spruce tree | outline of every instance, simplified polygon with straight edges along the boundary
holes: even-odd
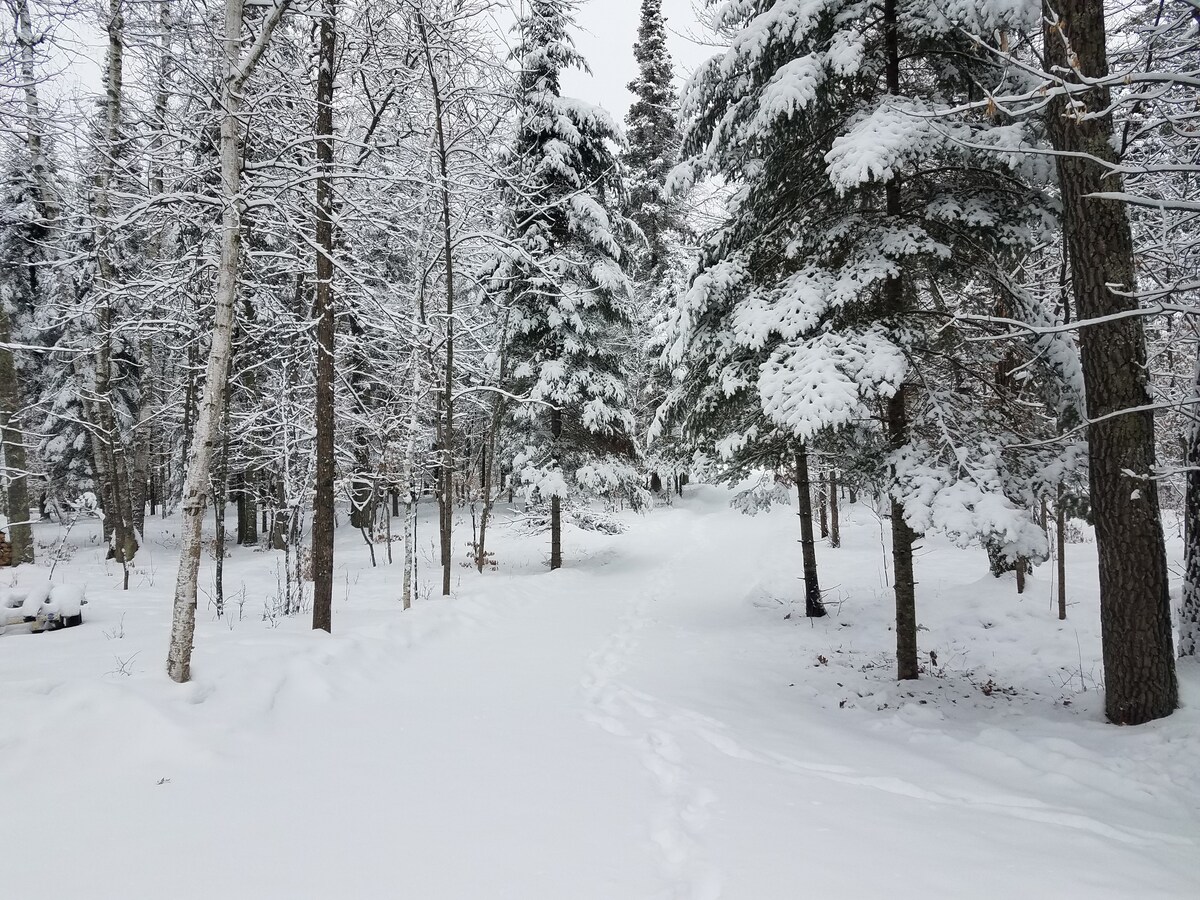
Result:
[[[513,463],[513,475],[529,499],[550,502],[551,569],[562,566],[561,525],[563,500],[576,495],[611,495],[636,491],[634,422],[621,365],[630,345],[630,286],[621,265],[617,204],[622,189],[617,161],[610,148],[623,142],[619,129],[605,110],[560,94],[560,74],[569,67],[587,68],[570,35],[576,3],[565,0],[532,0],[516,25],[520,39],[513,56],[520,69],[517,129],[508,165],[509,242],[492,271],[492,285],[510,309],[510,391],[527,399],[514,407],[512,424],[522,448]]]
[[[656,344],[666,310],[686,285],[686,274],[692,256],[683,198],[667,191],[667,178],[678,161],[681,142],[677,92],[673,83],[674,65],[667,44],[661,0],[643,0],[634,56],[638,66],[638,76],[627,85],[635,97],[626,117],[628,146],[622,157],[626,187],[625,205],[629,219],[639,229],[631,244],[628,267],[634,281],[636,342],[643,351],[630,371],[630,381],[636,396],[635,410],[639,435],[650,429],[656,408],[664,401],[670,374],[654,364],[662,349]],[[646,465],[654,474],[650,486],[657,490],[687,468],[687,452],[679,441],[656,439],[646,447]]]
[[[1017,394],[1032,375],[1064,405],[1076,402],[1078,362],[1068,339],[1046,338],[1038,346],[968,342],[960,326],[963,316],[1007,311],[1012,318],[1045,322],[1053,316],[1008,276],[1014,260],[1051,227],[1043,164],[1017,152],[999,155],[981,148],[1015,150],[1037,142],[1040,136],[992,116],[938,121],[929,114],[1011,77],[959,35],[964,23],[997,30],[1014,25],[1003,13],[963,6],[950,15],[928,16],[924,5],[878,0],[807,5],[789,0],[743,0],[718,7],[715,26],[730,37],[729,48],[698,69],[684,93],[684,161],[672,178],[681,187],[713,175],[732,187],[726,222],[708,239],[688,292],[677,305],[665,357],[681,377],[664,406],[664,416],[723,458],[745,465],[779,456],[782,442],[826,439],[830,431],[853,431],[853,457],[838,464],[864,471],[890,500],[899,677],[918,676],[913,545],[919,532],[941,530],[960,540],[995,539],[1011,557],[1045,555],[1045,536],[1034,520],[1028,485],[1048,483],[1053,453],[1011,454],[1005,449],[1044,425],[1013,414]],[[995,376],[1027,361],[1030,367],[1014,386]]]
[[[638,76],[627,85],[635,97],[626,117],[628,147],[621,158],[625,168],[628,217],[640,228],[645,246],[639,246],[630,254],[635,276],[639,281],[652,282],[671,266],[672,251],[684,229],[683,212],[678,198],[670,196],[666,190],[667,177],[677,161],[681,142],[678,119],[678,98],[673,83],[674,67],[666,42],[665,19],[662,14],[662,0],[643,0],[637,41],[634,46],[634,56],[638,66]]]

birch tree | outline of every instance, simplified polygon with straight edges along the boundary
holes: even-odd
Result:
[[[208,487],[215,431],[222,418],[235,318],[242,239],[241,146],[241,123],[242,91],[291,1],[275,0],[250,40],[246,42],[245,0],[225,0],[222,49],[221,112],[219,146],[222,218],[213,328],[206,375],[190,449],[182,502],[181,555],[174,596],[167,670],[170,679],[180,683],[189,681],[196,610],[204,502]]]

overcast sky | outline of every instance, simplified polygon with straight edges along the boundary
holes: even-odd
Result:
[[[636,72],[633,51],[639,19],[641,0],[582,0],[579,10],[576,43],[592,69],[591,77],[575,70],[564,74],[563,89],[565,94],[605,107],[619,122],[623,121],[632,97],[625,87]],[[70,39],[72,53],[54,64],[66,70],[67,78],[50,89],[50,94],[71,93],[80,87],[87,92],[100,92],[102,83],[101,72],[105,46],[102,33],[85,19],[60,29],[60,39]],[[703,5],[704,0],[664,0],[664,12],[668,19],[669,45],[680,81],[714,52],[713,48],[698,44],[691,36],[704,34],[698,25],[695,5]],[[511,0],[515,8],[521,0]]]
[[[587,59],[593,72],[592,78],[573,71],[564,78],[563,93],[603,106],[619,120],[623,120],[632,98],[624,86],[634,77],[636,70],[632,48],[636,39],[641,0],[586,0],[580,7],[578,21],[580,28],[576,36],[577,47]],[[693,0],[664,0],[664,12],[668,19],[669,47],[681,78],[685,77],[700,63],[713,54],[714,50],[689,40],[688,35],[699,33]]]

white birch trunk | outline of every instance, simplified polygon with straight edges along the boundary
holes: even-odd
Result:
[[[214,436],[223,413],[231,352],[242,238],[241,206],[240,129],[241,91],[287,7],[287,0],[282,0],[271,10],[252,46],[242,54],[243,0],[226,0],[223,48],[222,116],[220,137],[221,198],[223,205],[220,249],[213,327],[205,381],[190,449],[182,499],[181,555],[175,590],[167,668],[170,679],[181,683],[189,681],[194,632],[205,498],[209,483]]]

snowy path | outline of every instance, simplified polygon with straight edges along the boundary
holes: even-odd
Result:
[[[808,646],[831,647],[856,627],[847,621],[790,622],[755,601],[793,543],[778,535],[781,517],[731,517],[721,492],[701,490],[687,504],[640,519],[627,535],[597,541],[591,556],[558,573],[527,572],[472,580],[454,601],[426,603],[404,618],[392,607],[345,599],[330,639],[290,631],[209,629],[201,638],[196,683],[180,690],[149,672],[131,678],[33,675],[28,643],[0,664],[0,826],[10,840],[0,896],[29,900],[179,898],[420,898],[424,900],[791,900],[798,897],[1192,897],[1200,890],[1200,819],[1193,725],[1121,731],[1090,721],[1008,717],[974,709],[952,718],[915,701],[895,711],[839,709],[833,697],[846,678],[833,666],[815,666]],[[129,652],[159,653],[162,598],[129,605]],[[109,665],[114,642],[94,647],[81,637],[67,647],[81,673]],[[851,546],[843,564],[860,568]]]

